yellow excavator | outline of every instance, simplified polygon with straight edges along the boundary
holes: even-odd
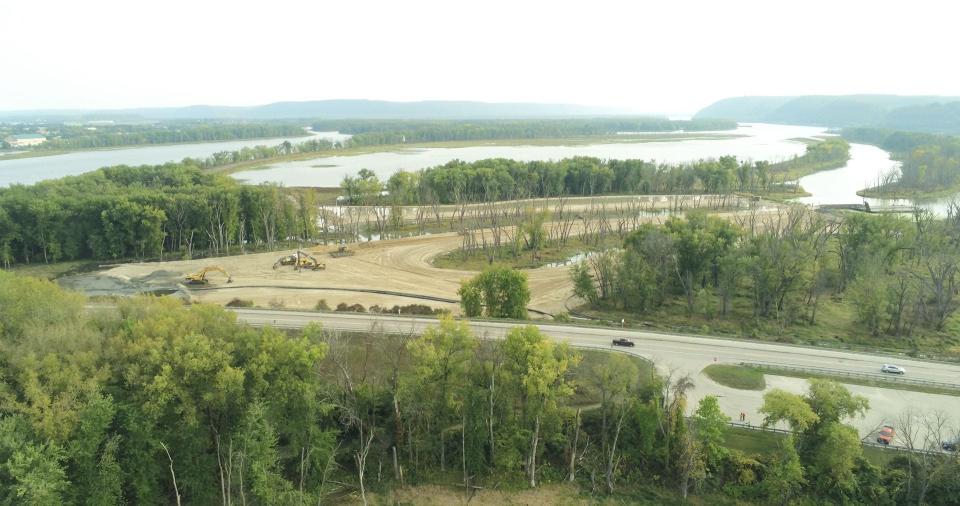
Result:
[[[204,285],[210,282],[206,277],[209,272],[218,272],[227,277],[227,283],[232,283],[232,277],[222,268],[218,266],[207,266],[196,273],[188,274],[184,277],[188,284],[199,285]]]
[[[298,250],[295,255],[289,255],[281,257],[277,260],[273,266],[273,269],[277,269],[280,265],[293,265],[298,270],[304,269],[315,270],[325,270],[325,264],[321,263],[313,256],[303,251]]]
[[[298,251],[297,253],[299,260],[297,265],[299,270],[304,268],[316,271],[317,270],[324,270],[326,267],[324,263],[320,263],[315,257],[307,253],[302,251]]]
[[[296,255],[287,255],[281,257],[274,263],[273,268],[275,271],[279,266],[293,265],[297,264],[298,260]]]

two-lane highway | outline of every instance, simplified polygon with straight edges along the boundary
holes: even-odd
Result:
[[[720,362],[763,362],[802,367],[818,367],[870,374],[878,374],[882,363],[894,363],[906,367],[910,378],[951,383],[960,383],[960,365],[865,353],[752,341],[667,334],[623,329],[537,323],[545,333],[554,338],[584,345],[610,345],[613,339],[623,337],[633,340],[636,346],[627,351],[655,361],[663,367],[682,367],[694,373],[716,360]],[[312,322],[319,322],[328,328],[349,331],[369,331],[374,324],[387,333],[420,333],[428,327],[437,325],[437,319],[375,314],[305,312],[248,309],[234,309],[240,320],[252,325],[269,325],[285,328],[301,328]],[[509,330],[524,323],[489,321],[471,321],[470,326],[477,336],[489,339],[503,338]]]
[[[663,373],[671,369],[676,374],[689,374],[694,378],[696,387],[690,394],[689,410],[694,410],[699,399],[708,395],[717,395],[726,414],[734,419],[741,411],[748,414],[747,421],[760,424],[761,419],[757,412],[762,403],[763,392],[738,390],[718,385],[701,373],[703,368],[712,363],[759,362],[789,366],[826,368],[875,375],[883,363],[895,363],[906,368],[910,378],[949,383],[960,383],[960,365],[907,359],[903,357],[752,341],[656,333],[622,329],[537,323],[546,334],[575,346],[599,349],[612,349],[612,339],[625,337],[635,342],[635,347],[616,349],[652,360]],[[240,321],[256,326],[269,325],[280,328],[299,329],[312,322],[319,322],[326,328],[348,331],[364,332],[376,327],[383,332],[419,334],[429,327],[437,325],[437,319],[386,315],[234,309]],[[921,414],[940,412],[946,414],[951,421],[951,432],[960,431],[960,397],[854,385],[847,385],[851,391],[866,396],[870,401],[871,409],[865,417],[851,421],[865,438],[872,430],[885,423],[893,423],[909,409]],[[491,321],[470,321],[470,327],[479,338],[502,339],[509,330],[524,323]],[[806,384],[802,379],[773,376],[767,376],[768,389],[781,388],[799,393],[805,392]]]

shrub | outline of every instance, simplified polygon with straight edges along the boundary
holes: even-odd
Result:
[[[233,307],[246,308],[253,307],[254,305],[253,301],[236,298],[234,298],[224,305],[227,307]]]
[[[330,309],[329,305],[325,299],[321,299],[316,303],[315,308],[315,310],[322,311],[329,311]]]
[[[394,314],[401,314],[424,315],[432,315],[436,313],[431,307],[423,304],[409,304],[411,305],[401,306],[396,305],[388,311]]]

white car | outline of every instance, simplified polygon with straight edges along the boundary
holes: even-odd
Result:
[[[885,373],[905,375],[905,369],[896,365],[888,364],[884,364],[881,368],[881,372]]]

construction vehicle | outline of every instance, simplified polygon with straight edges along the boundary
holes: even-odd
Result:
[[[274,263],[273,268],[275,271],[279,266],[294,265],[298,263],[297,255],[287,255],[281,257]]]
[[[331,257],[337,258],[341,257],[352,256],[354,253],[354,251],[347,249],[346,245],[342,242],[338,247],[337,251],[332,251],[329,253]]]
[[[279,266],[286,265],[293,265],[296,270],[308,269],[311,270],[321,270],[325,269],[325,264],[321,263],[313,256],[303,251],[298,250],[295,255],[289,255],[281,257],[273,264],[273,269],[277,269]]]
[[[210,283],[206,276],[211,272],[218,272],[227,277],[227,283],[232,283],[232,277],[222,268],[218,266],[208,266],[195,273],[186,275],[185,279],[189,284],[198,285],[204,285]]]
[[[321,263],[313,256],[305,252],[297,250],[297,260],[296,265],[298,270],[304,269],[317,270],[325,270],[325,264]]]

